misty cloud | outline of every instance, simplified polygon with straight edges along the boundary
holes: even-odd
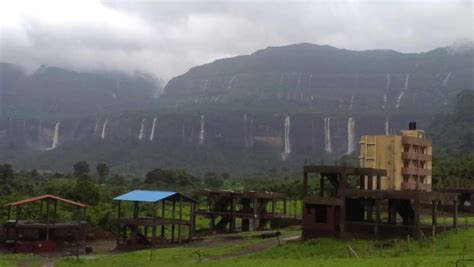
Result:
[[[207,63],[218,58],[250,53],[262,48],[302,42],[333,45],[337,47],[357,50],[374,49],[392,49],[404,52],[421,52],[450,44],[459,39],[473,40],[473,1],[419,1],[415,3],[406,1],[316,1],[312,2],[266,1],[126,1],[107,1],[103,2],[91,0],[74,1],[54,0],[32,1],[21,0],[17,1],[5,1],[0,4],[0,62],[9,62],[21,64],[32,69],[41,64],[45,64],[79,70],[100,69],[130,71],[137,70],[151,72],[167,80],[186,71],[193,66]]]

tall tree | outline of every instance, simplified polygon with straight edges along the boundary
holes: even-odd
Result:
[[[110,170],[107,164],[103,163],[98,163],[96,166],[96,170],[99,176],[102,178],[106,177],[109,173]]]
[[[88,174],[90,171],[89,164],[85,161],[80,161],[73,165],[73,167],[75,176],[79,176],[84,174]]]

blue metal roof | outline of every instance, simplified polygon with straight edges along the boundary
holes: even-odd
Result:
[[[119,196],[115,197],[114,200],[129,201],[151,202],[157,202],[161,200],[165,199],[179,193],[178,192],[166,191],[159,191],[139,190],[134,190]]]

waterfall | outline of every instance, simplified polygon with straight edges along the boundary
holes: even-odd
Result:
[[[447,87],[450,77],[452,74],[452,72],[449,72],[443,81],[442,84],[443,87]]]
[[[200,129],[199,144],[203,145],[205,138],[205,130],[204,119],[204,115],[201,115],[200,118]]]
[[[385,124],[385,135],[389,135],[389,121],[390,120],[386,119]]]
[[[284,152],[282,155],[282,159],[285,160],[286,160],[287,156],[291,153],[290,134],[290,116],[286,116],[285,118],[284,127]]]
[[[106,120],[103,125],[102,127],[101,138],[101,139],[105,139],[106,135],[106,129],[108,122],[108,120]]]
[[[331,137],[330,126],[330,117],[326,117],[325,119],[324,117],[324,126],[325,144],[325,151],[328,153],[332,153]]]
[[[391,83],[391,78],[389,73],[387,73],[386,78],[386,90],[388,91],[390,89]]]
[[[54,132],[53,136],[52,143],[51,147],[46,150],[54,150],[59,144],[59,134],[60,122],[57,122],[55,125]]]
[[[155,131],[155,128],[157,119],[156,116],[153,120],[151,131],[149,139],[151,143],[154,139]]]
[[[232,76],[228,83],[227,87],[227,91],[229,91],[232,87],[234,79],[238,76],[237,74],[233,76]]]
[[[205,81],[203,90],[206,90],[208,87],[208,80],[206,79]]]
[[[385,108],[387,103],[388,98],[387,97],[388,92],[391,86],[391,78],[389,73],[387,73],[386,78],[386,84],[385,89],[386,91],[384,93],[383,104],[383,108]]]
[[[405,83],[404,88],[401,92],[399,96],[397,98],[396,108],[397,110],[400,106],[400,103],[403,96],[405,92],[408,88],[410,74],[407,74],[405,78]]]
[[[348,126],[347,124],[348,130],[348,145],[346,154],[352,154],[355,150],[355,122],[353,118],[351,116],[348,120]]]
[[[139,132],[138,139],[141,141],[143,139],[144,135],[144,124],[146,119],[142,119],[141,124],[141,126]]]

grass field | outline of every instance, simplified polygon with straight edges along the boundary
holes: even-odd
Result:
[[[428,239],[415,241],[411,240],[409,246],[406,240],[384,240],[382,250],[380,246],[380,242],[371,240],[350,240],[346,241],[331,239],[317,239],[305,242],[297,241],[291,241],[278,246],[276,240],[256,238],[253,233],[240,234],[238,239],[218,243],[212,242],[223,235],[211,237],[199,245],[193,244],[178,248],[155,249],[150,262],[150,250],[117,254],[94,255],[90,258],[83,258],[78,261],[64,258],[53,261],[56,267],[78,266],[104,267],[139,266],[143,267],[150,266],[268,266],[274,267],[285,266],[373,266],[396,267],[427,266],[433,267],[440,266],[455,266],[456,260],[462,258],[474,260],[474,228],[470,228],[438,235],[435,241]],[[0,266],[40,266],[49,260],[26,255],[10,255],[0,256]],[[294,227],[284,230],[282,238],[299,234],[299,229]],[[350,257],[347,248],[347,243],[353,248],[359,257]],[[474,261],[459,266],[474,266]]]

